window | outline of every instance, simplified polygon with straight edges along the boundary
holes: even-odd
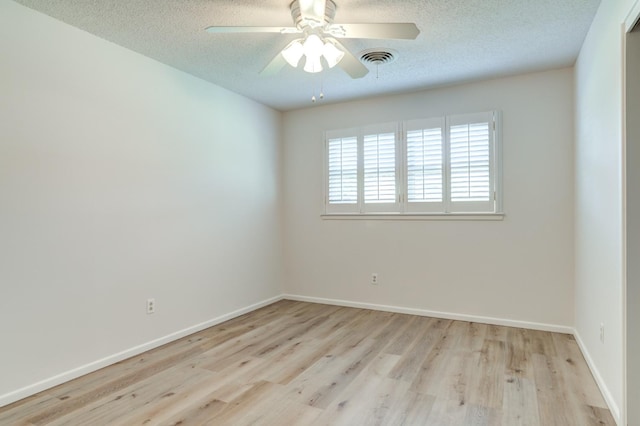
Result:
[[[384,124],[353,129],[326,132],[327,166],[327,192],[325,204],[326,213],[350,213],[354,214],[379,213],[417,214],[482,213],[494,213],[499,211],[499,152],[496,134],[498,113],[486,112]]]

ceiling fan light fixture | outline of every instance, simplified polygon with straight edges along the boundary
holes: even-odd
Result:
[[[324,44],[321,38],[315,34],[309,34],[303,42],[304,55],[306,59],[304,71],[311,73],[321,72],[323,68],[320,59],[323,53]]]
[[[288,46],[283,49],[281,53],[285,60],[294,68],[298,66],[300,60],[304,54],[304,49],[303,45],[300,40],[295,40],[288,45]]]
[[[309,73],[317,73],[322,71],[323,69],[320,59],[320,56],[307,56],[304,68],[304,72],[305,71]]]
[[[312,57],[315,58],[315,57],[319,58],[323,53],[324,44],[322,40],[318,35],[314,34],[310,34],[305,38],[303,45],[304,51],[304,55],[308,58]]]
[[[342,58],[344,57],[345,53],[334,45],[331,41],[326,41],[323,47],[323,52],[322,54],[326,61],[329,68],[332,68],[339,63]]]

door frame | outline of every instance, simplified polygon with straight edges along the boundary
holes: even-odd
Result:
[[[622,25],[621,37],[622,55],[622,88],[622,147],[621,152],[622,156],[621,169],[622,209],[622,271],[623,285],[622,292],[623,302],[622,304],[623,318],[623,405],[621,415],[622,424],[627,426],[628,418],[628,389],[627,364],[628,360],[627,351],[627,333],[628,329],[627,318],[627,299],[628,287],[627,266],[628,262],[627,255],[627,238],[628,234],[627,221],[627,148],[627,98],[627,75],[626,68],[627,34],[631,32],[640,20],[640,0],[636,0],[629,11],[625,20]]]

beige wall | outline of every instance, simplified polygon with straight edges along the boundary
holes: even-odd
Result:
[[[622,158],[622,25],[635,0],[603,0],[585,41],[576,64],[576,196],[575,213],[576,289],[575,298],[576,308],[575,327],[580,341],[615,417],[622,421],[624,407],[623,328],[623,285]],[[605,324],[605,340],[600,342],[600,323]]]
[[[164,337],[281,294],[280,267],[281,263],[279,190],[280,114],[245,98],[165,66],[7,0],[0,0],[0,334],[0,405],[142,348]],[[145,315],[146,298],[156,298],[156,314]]]
[[[563,69],[434,90],[295,111],[284,114],[285,271],[287,292],[294,295],[391,306],[557,326],[573,326],[573,69]],[[503,111],[504,201],[505,220],[496,222],[416,221],[373,221],[323,220],[320,216],[323,204],[323,130],[373,123],[460,113],[494,110]],[[379,273],[380,284],[376,287],[369,284],[371,272]]]

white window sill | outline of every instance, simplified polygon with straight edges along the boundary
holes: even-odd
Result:
[[[321,217],[324,220],[378,220],[401,221],[407,220],[412,221],[434,220],[437,221],[500,221],[504,219],[505,213],[449,213],[445,214],[441,213],[427,213],[421,214],[409,213],[405,214],[397,213],[369,213],[365,214],[355,213],[343,213],[335,214],[322,214]]]

